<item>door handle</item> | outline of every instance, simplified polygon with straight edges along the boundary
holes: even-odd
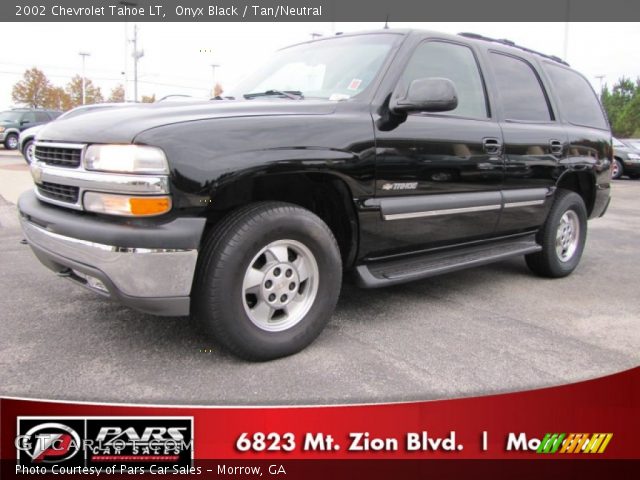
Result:
[[[500,154],[502,150],[502,143],[499,139],[495,138],[485,138],[483,141],[483,149],[485,153],[492,155]]]
[[[550,153],[554,155],[560,155],[563,153],[564,149],[563,143],[557,140],[550,140],[549,144],[550,146]]]

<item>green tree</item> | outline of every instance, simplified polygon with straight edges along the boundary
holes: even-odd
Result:
[[[619,133],[620,137],[625,138],[630,137],[635,138],[640,137],[640,93],[637,92],[633,99],[626,105],[619,116],[616,128]]]
[[[601,96],[602,103],[607,113],[612,129],[614,135],[624,138],[633,135],[640,127],[640,99],[640,78],[635,82],[628,78],[622,76],[614,85],[610,91],[607,85],[603,90]]]
[[[12,93],[12,98],[14,102],[26,105],[33,108],[44,107],[48,93],[51,88],[51,84],[43,72],[35,67],[25,71],[22,79],[13,86]]]
[[[75,75],[67,85],[65,89],[71,100],[72,107],[82,105],[82,77],[79,75]],[[104,100],[100,88],[94,85],[90,79],[85,79],[85,103],[88,104],[102,103]]]

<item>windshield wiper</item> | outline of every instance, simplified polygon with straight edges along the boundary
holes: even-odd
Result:
[[[271,89],[263,92],[255,93],[250,93],[242,95],[246,99],[252,99],[257,97],[270,96],[279,96],[288,98],[294,100],[299,100],[304,98],[304,97],[301,91],[288,90],[284,91],[280,90]]]

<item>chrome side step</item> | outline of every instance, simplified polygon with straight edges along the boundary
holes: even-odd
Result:
[[[398,284],[491,263],[516,256],[539,252],[542,248],[531,236],[514,240],[494,242],[493,243],[460,248],[453,250],[420,255],[409,256],[398,259],[374,262],[356,267],[356,280],[359,286],[366,288],[375,288]]]

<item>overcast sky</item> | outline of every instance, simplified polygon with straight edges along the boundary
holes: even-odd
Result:
[[[139,94],[162,96],[170,94],[187,94],[206,98],[212,89],[212,64],[219,64],[215,78],[228,88],[240,78],[249,73],[273,51],[287,45],[310,39],[312,33],[349,32],[381,28],[383,23],[200,23],[138,23],[139,37],[144,56],[139,63]],[[94,81],[107,97],[114,86],[125,81],[125,70],[129,79],[128,98],[133,96],[133,72],[130,42],[125,53],[125,29],[132,37],[133,23],[0,23],[4,43],[0,53],[0,110],[13,106],[11,95],[12,86],[20,79],[25,69],[35,66],[43,70],[53,84],[64,86],[72,76],[81,72],[80,51],[90,52],[86,65],[86,76]],[[600,87],[599,75],[605,75],[604,83],[612,84],[623,75],[634,79],[640,75],[640,23],[570,23],[568,29],[567,59],[572,66],[587,76],[598,91]],[[398,23],[389,26],[400,28],[419,28],[452,33],[473,32],[496,38],[506,38],[538,51],[563,57],[565,50],[565,23]]]

